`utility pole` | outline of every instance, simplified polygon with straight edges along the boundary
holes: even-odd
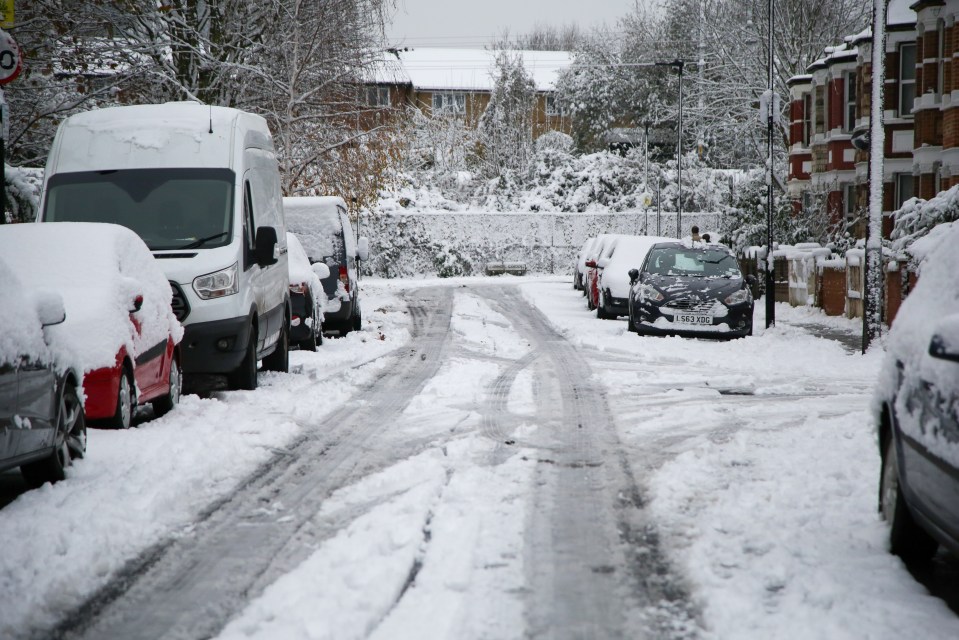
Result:
[[[884,282],[882,264],[882,216],[884,157],[883,88],[885,78],[885,48],[886,0],[874,0],[874,15],[872,44],[869,185],[869,220],[866,237],[866,247],[862,352],[866,352],[872,340],[877,339],[881,331],[881,316]]]
[[[677,175],[678,188],[677,209],[677,238],[682,238],[682,213],[683,209],[682,194],[682,171],[683,149],[683,84],[682,80],[683,76],[684,60],[676,60],[670,64],[677,67],[678,71],[679,87],[679,109]]]
[[[774,118],[776,114],[774,94],[774,60],[773,47],[774,7],[773,0],[768,0],[768,94],[766,111],[767,129],[767,243],[765,289],[766,301],[765,305],[766,315],[766,329],[775,325],[775,293],[773,243],[773,233],[774,159],[773,136]]]

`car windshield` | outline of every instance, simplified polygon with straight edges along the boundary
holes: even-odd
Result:
[[[699,249],[679,247],[660,247],[651,250],[644,271],[648,273],[659,275],[716,278],[735,278],[742,277],[736,258],[726,251],[713,249]]]
[[[43,220],[54,222],[101,222],[119,224],[136,232],[152,251],[220,247],[232,242],[234,173],[227,169],[136,169],[111,171],[66,173],[53,176],[48,185]]]

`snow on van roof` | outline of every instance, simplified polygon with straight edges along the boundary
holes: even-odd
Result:
[[[497,52],[492,50],[441,48],[419,48],[398,50],[384,53],[374,70],[374,82],[388,84],[411,84],[414,88],[424,90],[458,90],[491,91],[493,87],[494,65]],[[572,64],[572,53],[563,51],[546,51],[512,50],[511,54],[518,54],[522,57],[525,70],[531,77],[537,91],[554,91],[559,72]]]
[[[262,117],[231,108],[205,105],[195,102],[172,102],[163,104],[125,106],[91,110],[71,116],[61,125],[48,167],[58,172],[165,167],[232,167],[233,137],[236,123],[241,120],[259,134],[262,143],[272,149],[272,142],[266,122]]]
[[[0,227],[0,254],[28,291],[48,289],[58,292],[63,298],[67,321],[45,331],[59,364],[87,371],[114,364],[119,347],[125,346],[130,354],[144,351],[172,335],[177,341],[183,332],[170,307],[172,294],[169,284],[146,245],[134,232],[122,226],[109,224],[56,222],[13,224]],[[129,319],[129,309],[136,294],[145,298],[138,314],[142,324],[142,332],[134,336]]]

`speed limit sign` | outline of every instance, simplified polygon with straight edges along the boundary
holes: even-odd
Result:
[[[7,32],[0,30],[0,85],[4,85],[14,80],[20,74],[22,67],[22,61],[20,49],[15,40]]]

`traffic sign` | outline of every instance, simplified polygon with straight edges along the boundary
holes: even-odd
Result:
[[[0,85],[4,85],[14,80],[20,74],[22,67],[22,58],[20,49],[15,40],[7,32],[0,30]]]

